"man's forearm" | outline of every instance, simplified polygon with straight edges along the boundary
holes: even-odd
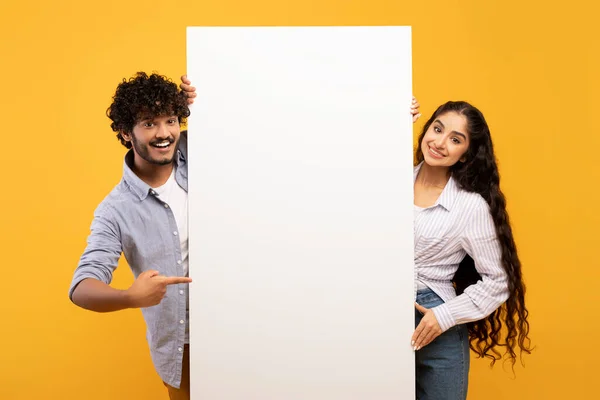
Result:
[[[80,282],[75,289],[72,295],[72,299],[75,304],[82,308],[97,312],[111,312],[131,308],[131,303],[126,290],[115,289],[101,281],[91,278],[87,278]]]

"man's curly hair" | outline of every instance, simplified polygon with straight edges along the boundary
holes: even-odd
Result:
[[[181,124],[185,123],[186,119],[190,114],[185,94],[179,90],[176,84],[166,77],[155,73],[148,75],[144,72],[138,72],[134,77],[123,81],[119,84],[113,97],[113,102],[107,110],[107,116],[112,120],[111,127],[122,144],[128,149],[132,147],[131,142],[125,141],[120,132],[131,133],[135,125],[143,118],[148,118],[148,116],[177,115]]]

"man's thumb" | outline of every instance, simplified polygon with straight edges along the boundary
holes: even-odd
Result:
[[[159,275],[159,271],[153,270],[147,270],[149,271],[144,271],[141,275],[140,273],[140,277],[146,277],[151,278],[156,276]]]

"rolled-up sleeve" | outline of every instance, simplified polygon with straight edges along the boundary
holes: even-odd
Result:
[[[91,226],[91,231],[87,239],[87,244],[76,269],[69,290],[69,298],[72,300],[73,293],[78,284],[84,279],[91,278],[110,284],[112,280],[113,273],[117,266],[122,252],[122,247],[119,230],[109,206],[101,203],[95,211],[93,220]]]
[[[476,321],[485,318],[504,303],[509,296],[507,275],[502,264],[502,251],[498,240],[494,223],[487,204],[482,197],[477,203],[470,214],[470,219],[462,239],[464,250],[473,258],[476,269],[483,279],[466,288],[462,294],[437,307],[432,309],[442,330],[445,331],[455,325]]]

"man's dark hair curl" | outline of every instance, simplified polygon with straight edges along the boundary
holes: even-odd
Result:
[[[176,84],[166,77],[155,73],[148,75],[144,72],[140,72],[128,80],[124,79],[118,86],[113,97],[113,102],[107,110],[107,116],[112,120],[111,127],[122,144],[128,149],[132,147],[131,142],[125,141],[120,132],[131,133],[135,125],[141,118],[154,117],[164,115],[177,115],[180,124],[185,123],[186,119],[190,114],[185,94],[179,90]]]

